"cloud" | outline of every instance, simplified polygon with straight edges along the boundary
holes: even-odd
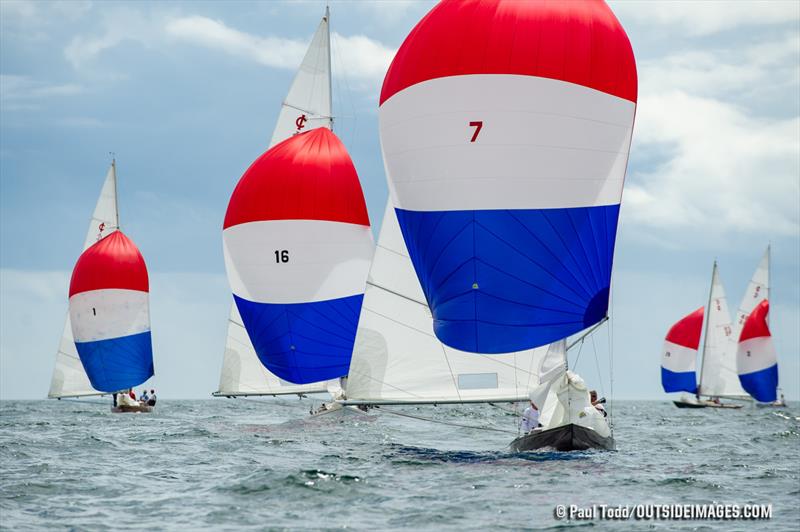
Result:
[[[76,35],[65,48],[64,53],[67,60],[77,69],[81,68],[88,64],[103,52],[126,42],[135,42],[143,46],[149,47],[156,43],[160,37],[163,14],[159,13],[144,13],[138,10],[124,7],[103,11],[102,33],[98,35]]]
[[[289,68],[296,67],[302,59],[308,44],[293,40],[274,37],[259,37],[230,28],[220,21],[201,16],[190,16],[172,20],[167,23],[165,27],[166,32],[169,36],[188,43],[222,51],[228,54],[252,60],[264,65],[281,68]]]
[[[739,49],[722,48],[674,53],[666,56],[642,61],[639,67],[642,93],[656,93],[664,87],[686,91],[695,94],[719,96],[724,94],[734,96],[743,91],[762,94],[766,87],[771,90],[797,84],[800,79],[800,33],[786,33],[779,39],[762,42],[749,48]]]
[[[800,118],[768,119],[757,117],[729,103],[674,90],[642,97],[639,102],[633,151],[660,150],[667,155],[645,169],[634,171],[625,192],[626,216],[640,225],[669,229],[699,230],[703,233],[737,231],[795,235],[799,233],[798,202],[800,194]]]
[[[165,25],[166,33],[173,38],[188,43],[209,48],[275,68],[294,69],[300,64],[308,46],[308,41],[282,38],[269,36],[260,37],[228,27],[221,21],[199,16],[191,16],[171,20]],[[395,52],[381,43],[363,35],[345,36],[335,33],[332,37],[334,48],[340,55],[336,64],[341,67],[344,75],[360,80],[373,80],[382,78]]]
[[[72,83],[54,84],[35,80],[28,76],[0,74],[0,107],[3,111],[24,110],[32,110],[39,109],[42,100],[53,97],[74,95],[84,92],[84,88],[80,85]]]
[[[687,0],[666,2],[620,0],[610,2],[613,11],[622,19],[639,22],[651,26],[658,25],[679,27],[691,35],[700,36],[746,27],[784,24],[800,20],[800,3],[793,1],[746,1],[722,2],[715,0]]]
[[[646,59],[640,63],[640,91],[629,176],[624,195],[625,216],[634,228],[680,231],[686,236],[672,240],[683,245],[694,238],[703,239],[698,233],[686,229],[700,229],[703,234],[797,235],[800,230],[800,108],[800,32],[771,35],[754,45],[702,47],[702,51],[686,51]]]

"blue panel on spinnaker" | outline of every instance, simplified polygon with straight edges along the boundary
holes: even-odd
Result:
[[[661,378],[664,391],[668,393],[682,391],[693,393],[697,393],[696,376],[695,371],[685,372],[674,372],[662,367],[661,370]]]
[[[434,331],[441,342],[464,351],[486,353],[503,353],[523,350],[548,344],[578,332],[606,317],[619,205],[605,206],[557,209],[448,211],[415,211],[396,209],[398,220],[413,263],[434,318]]]
[[[778,366],[776,364],[763,370],[745,374],[740,374],[739,378],[743,388],[759,402],[771,402],[776,401],[777,397],[778,375]]]
[[[234,295],[235,301],[251,341],[261,362],[270,372],[287,381],[296,384],[304,384],[333,379],[347,375],[355,339],[360,311],[363,300],[363,293],[353,296],[318,302],[286,304],[272,304],[252,302]]]
[[[147,332],[111,339],[88,342],[75,342],[80,359],[93,388],[99,391],[111,393],[137,386],[144,382],[154,374],[151,332]]]

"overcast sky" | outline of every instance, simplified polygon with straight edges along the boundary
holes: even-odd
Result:
[[[109,151],[117,156],[122,227],[142,251],[149,266],[156,376],[152,382],[163,397],[204,398],[217,388],[231,298],[222,260],[221,226],[228,199],[240,175],[266,147],[283,97],[324,9],[324,2],[38,2],[1,0],[0,15],[0,398],[45,398],[67,307],[67,283],[110,160]],[[731,308],[735,309],[768,241],[773,243],[772,327],[779,355],[781,384],[790,399],[800,397],[800,2],[692,2],[611,2],[612,7],[628,33],[636,55],[640,80],[639,100],[615,257],[613,298],[614,394],[617,398],[665,398],[660,388],[659,357],[665,331],[679,318],[706,303],[713,259],[717,257]],[[335,130],[347,145],[361,178],[374,228],[379,229],[387,191],[377,132],[377,98],[385,70],[408,31],[431,8],[430,2],[332,2]],[[576,369],[609,395],[607,331],[600,332],[595,343],[604,375],[598,377],[591,343],[585,346]]]

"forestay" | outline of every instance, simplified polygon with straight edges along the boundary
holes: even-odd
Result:
[[[381,404],[527,401],[531,389],[539,384],[538,376],[545,362],[548,346],[517,352],[489,355],[461,351],[444,345],[434,334],[433,321],[402,236],[394,210],[390,201],[386,207],[381,230],[370,272],[360,318],[346,390],[347,402]]]
[[[725,292],[719,273],[718,267],[715,261],[713,268],[709,302],[706,317],[707,321],[704,345],[699,394],[707,396],[722,397],[747,397],[747,393],[741,387],[736,370],[736,341],[733,335],[733,330]]]
[[[434,318],[433,329],[440,342],[464,352],[505,353],[546,345],[586,329],[606,317],[619,209],[637,101],[637,75],[633,51],[623,28],[605,2],[545,2],[446,0],[436,5],[408,35],[387,72],[380,97],[379,130],[391,196],[415,270]]]
[[[95,395],[102,393],[92,387],[81,362],[75,346],[69,314],[67,315],[57,354],[48,397],[53,398]],[[91,219],[83,247],[82,252],[101,239],[109,235],[119,227],[115,163],[112,161],[106,176]]]

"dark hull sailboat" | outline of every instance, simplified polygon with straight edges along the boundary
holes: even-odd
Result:
[[[598,434],[595,430],[574,424],[569,424],[547,430],[535,431],[517,438],[511,442],[510,449],[514,452],[520,452],[544,449],[551,449],[562,452],[567,451],[578,451],[594,449],[614,450],[615,446],[613,436],[604,437]]]

